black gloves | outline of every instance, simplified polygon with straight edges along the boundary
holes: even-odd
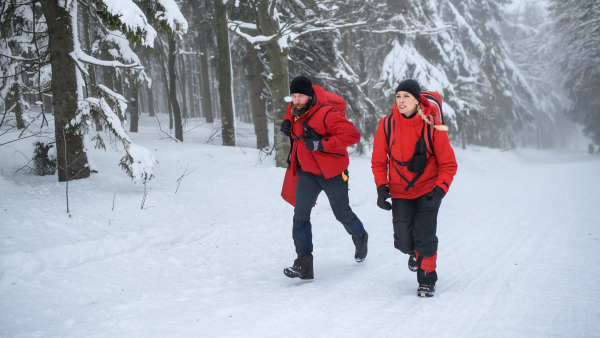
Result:
[[[443,189],[438,186],[434,186],[434,187],[431,192],[425,195],[425,200],[426,204],[428,204],[430,208],[435,209],[439,208],[442,199],[445,195],[445,193]]]
[[[311,151],[322,151],[323,147],[322,140],[318,138],[311,138],[303,137],[303,139],[307,149]]]
[[[425,195],[425,202],[428,206],[428,208],[439,208],[442,198],[446,195],[443,189],[435,185],[431,192],[430,192]],[[377,189],[378,197],[377,204],[381,209],[388,210],[392,210],[392,205],[385,200],[392,197],[390,193],[389,186],[382,184]]]
[[[314,129],[307,127],[304,132],[303,135],[303,139],[307,149],[311,151],[323,151],[322,137],[314,131]]]
[[[389,186],[383,184],[378,187],[377,188],[378,197],[377,201],[377,205],[382,209],[386,210],[390,210],[392,209],[392,205],[388,202],[386,200],[387,198],[391,198],[392,197],[390,193]]]
[[[285,135],[289,137],[291,133],[291,121],[286,119],[284,119],[281,125],[281,129],[280,129]]]
[[[437,193],[435,194],[439,194],[439,197],[440,195],[442,199],[445,195],[445,191],[442,188],[438,186],[433,186],[435,187],[431,190]]]

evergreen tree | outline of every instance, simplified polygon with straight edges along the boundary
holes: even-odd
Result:
[[[569,108],[569,115],[575,121],[581,123],[584,127],[584,133],[593,139],[593,143],[600,144],[600,99],[597,94],[600,90],[600,2],[596,0],[565,1],[551,0],[549,9],[552,20],[553,43],[552,48],[563,77],[564,89],[572,100],[572,104]]]

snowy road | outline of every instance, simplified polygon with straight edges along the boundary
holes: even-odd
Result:
[[[71,218],[64,211],[64,186],[55,182],[56,178],[6,174],[11,152],[1,151],[4,175],[0,177],[0,244],[0,337],[389,337],[600,337],[600,183],[600,156],[521,149],[507,152],[482,148],[456,149],[459,172],[442,206],[439,219],[438,289],[435,297],[426,300],[416,296],[416,276],[406,268],[406,257],[393,248],[391,214],[377,208],[369,156],[353,157],[350,169],[351,205],[370,233],[369,254],[364,263],[354,263],[352,240],[333,216],[323,193],[313,212],[315,280],[310,283],[284,277],[282,269],[292,263],[295,255],[291,238],[292,208],[278,196],[284,171],[257,161],[257,151],[189,143],[179,144],[153,140],[150,130],[140,143],[154,151],[160,163],[145,205],[151,208],[139,210],[143,189],[130,184],[116,166],[119,154],[97,153],[99,174],[71,185]],[[188,164],[197,171],[186,177],[175,195],[176,182]]]

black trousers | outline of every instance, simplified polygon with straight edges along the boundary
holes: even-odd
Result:
[[[316,175],[300,170],[296,192],[296,201],[293,220],[293,237],[298,255],[306,255],[311,254],[313,249],[312,242],[312,233],[310,219],[312,209],[321,191],[325,191],[336,219],[343,224],[347,232],[351,235],[355,233],[360,237],[362,237],[364,230],[363,224],[353,212],[349,205],[348,186],[348,181],[345,182],[341,174],[326,180],[322,175]]]
[[[415,251],[421,256],[426,257],[432,256],[437,252],[438,246],[438,239],[436,235],[438,210],[441,204],[441,200],[427,200],[428,193],[422,196],[414,199],[402,199],[400,198],[392,199],[392,205],[394,236],[394,246],[403,253],[409,254]]]

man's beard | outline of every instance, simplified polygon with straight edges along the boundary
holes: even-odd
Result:
[[[310,108],[307,104],[292,104],[292,109],[291,114],[296,117],[300,117],[304,115]]]

